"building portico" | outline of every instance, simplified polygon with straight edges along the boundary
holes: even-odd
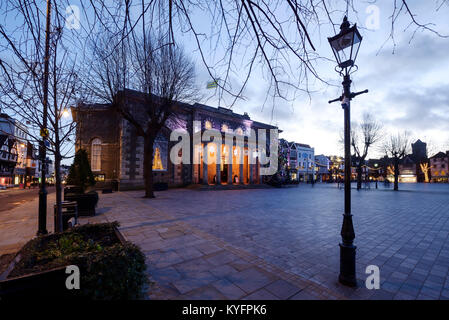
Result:
[[[260,170],[260,163],[255,151],[248,147],[232,146],[232,152],[230,153],[231,147],[224,144],[219,144],[212,142],[197,145],[195,149],[198,152],[197,159],[200,159],[200,163],[194,164],[193,170],[194,170],[193,176],[198,176],[196,183],[200,183],[206,185],[238,185],[257,184],[261,183],[261,179],[258,178]]]

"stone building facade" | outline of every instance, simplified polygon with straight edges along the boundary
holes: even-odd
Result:
[[[174,118],[168,120],[165,128],[160,131],[154,144],[153,163],[153,178],[155,183],[163,182],[171,186],[182,186],[190,184],[224,185],[229,184],[251,184],[262,183],[261,166],[257,152],[249,142],[250,133],[257,135],[258,129],[268,129],[266,150],[269,150],[269,129],[278,130],[273,126],[251,120],[246,113],[242,115],[225,108],[217,108],[197,103],[193,104],[177,103]],[[143,137],[138,135],[133,125],[123,118],[107,104],[81,104],[72,109],[73,118],[77,122],[76,149],[82,148],[87,151],[92,170],[100,187],[118,180],[120,190],[142,188],[144,184],[143,147]],[[170,158],[170,151],[179,141],[170,141],[170,135],[173,130],[180,130],[188,134],[190,140],[188,153],[190,158],[188,163],[183,162],[182,151],[178,152],[179,164],[173,163]],[[235,140],[231,151],[225,144],[221,145],[211,142],[198,141],[194,139],[205,130],[215,130],[224,137],[226,132],[242,137],[244,144],[239,146]],[[142,108],[143,94],[132,90],[127,90],[122,93],[125,98],[125,104],[132,114],[141,117],[139,121],[145,121],[145,113]]]
[[[296,143],[296,147],[298,155],[298,171],[299,181],[310,182],[315,180],[315,159],[314,148],[307,144]]]
[[[446,151],[446,153],[442,152],[440,152],[430,158],[431,177],[431,181],[434,182],[445,182],[445,183],[449,182],[449,151]]]

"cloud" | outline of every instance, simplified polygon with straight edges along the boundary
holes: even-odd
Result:
[[[404,87],[402,91],[391,90],[388,95],[391,103],[399,113],[399,116],[392,119],[388,117],[388,113],[386,113],[385,122],[393,126],[401,127],[406,129],[408,128],[414,131],[419,131],[431,129],[436,127],[445,132],[449,132],[449,91],[447,86],[438,86],[440,87],[424,88],[420,90],[406,89]]]

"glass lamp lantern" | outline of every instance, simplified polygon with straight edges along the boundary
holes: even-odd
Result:
[[[345,16],[342,23],[340,27],[340,33],[332,37],[328,38],[328,40],[332,49],[338,64],[341,69],[345,69],[350,68],[354,66],[355,62],[362,39],[362,37],[359,32],[355,23],[351,28],[346,16]]]

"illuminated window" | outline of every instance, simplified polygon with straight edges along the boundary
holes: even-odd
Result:
[[[224,124],[222,126],[222,132],[228,132],[229,129],[228,125]]]
[[[105,175],[103,174],[98,174],[100,175],[95,175],[94,177],[95,181],[105,181]]]
[[[211,145],[208,147],[209,151],[209,157],[213,158],[214,156],[215,158],[215,146],[213,145]]]
[[[209,130],[212,129],[212,123],[211,122],[207,120],[206,122],[205,120],[205,129]]]
[[[152,170],[164,170],[162,163],[160,152],[159,148],[156,147],[154,153],[153,163]]]
[[[243,131],[242,128],[237,128],[235,131],[237,135],[243,135]]]
[[[101,169],[101,140],[97,138],[92,141],[91,154],[91,170],[94,171],[100,171]]]

